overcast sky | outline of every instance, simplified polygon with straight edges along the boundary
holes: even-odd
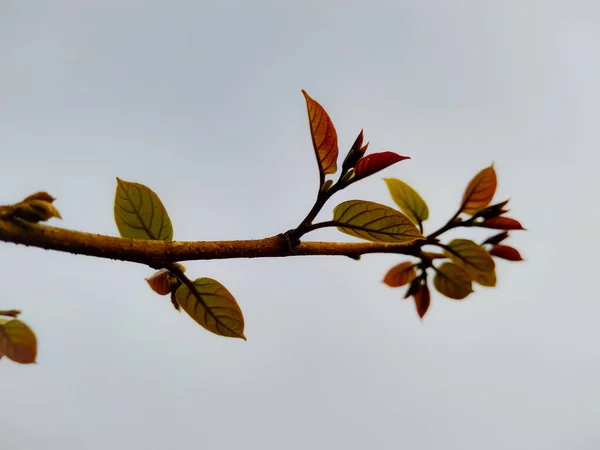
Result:
[[[187,263],[189,276],[218,278],[235,295],[245,315],[247,342],[212,335],[151,291],[143,279],[153,272],[147,267],[0,243],[0,308],[18,308],[39,337],[38,365],[23,366],[0,360],[0,446],[3,450],[220,448],[225,449],[587,449],[600,448],[600,336],[597,280],[600,117],[600,3],[593,1],[270,1],[0,1],[0,204],[12,203],[40,189],[51,192],[64,219],[56,225],[117,236],[112,207],[117,177],[146,184],[158,193],[170,213],[177,240],[247,239],[270,236],[296,226],[313,202],[318,179],[301,88],[326,107],[338,131],[341,151],[347,150],[362,127],[371,151],[392,150],[412,157],[335,197],[319,216],[328,219],[336,203],[356,197],[393,205],[382,177],[398,177],[409,183],[427,200],[432,214],[425,231],[440,227],[454,211],[472,175],[494,161],[499,180],[498,201],[510,197],[511,214],[529,228],[510,239],[528,261],[518,264],[497,262],[498,288],[479,288],[462,303],[434,294],[429,314],[420,322],[412,302],[402,300],[403,290],[387,288],[381,281],[387,269],[405,259],[391,255],[368,255],[358,262],[336,256]],[[307,239],[357,241],[332,230],[318,230]],[[485,233],[455,233],[480,239]]]

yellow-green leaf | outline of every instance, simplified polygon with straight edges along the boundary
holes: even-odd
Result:
[[[312,142],[319,166],[319,170],[324,174],[334,174],[337,169],[338,146],[337,139],[337,134],[333,124],[329,116],[323,107],[316,101],[309,96],[303,89],[302,92],[306,101],[309,123],[311,131]]]
[[[412,281],[416,276],[416,272],[414,263],[410,262],[403,262],[391,268],[386,274],[383,281],[385,284],[391,287],[399,287],[404,285]]]
[[[453,239],[447,246],[445,251],[449,258],[453,260],[457,264],[470,273],[481,273],[488,274],[493,272],[496,267],[494,261],[488,252],[480,245],[468,239]]]
[[[16,319],[8,320],[4,319],[0,319],[0,354],[16,362],[24,364],[34,363],[37,355],[37,340],[35,335],[31,329],[24,323]]]
[[[115,221],[120,234],[124,238],[171,241],[173,240],[173,230],[171,221],[164,206],[156,193],[147,187],[139,183],[129,182],[117,178],[117,187],[114,205],[114,211]]]
[[[458,300],[463,299],[473,292],[471,279],[468,273],[461,267],[453,263],[446,262],[436,269],[436,274],[433,281],[435,288],[442,294],[450,298]]]
[[[474,281],[483,286],[488,287],[496,287],[496,275],[495,270],[489,273],[478,272],[472,271],[467,270],[473,281]]]
[[[414,189],[404,182],[398,179],[392,178],[386,178],[385,181],[389,190],[393,200],[408,217],[415,223],[420,224],[429,218],[429,214],[428,207],[426,203]]]
[[[184,284],[177,289],[175,296],[177,301],[181,306],[196,322],[209,331],[222,336],[246,339],[244,335],[244,319],[241,310],[232,294],[221,284],[216,280],[208,278],[201,278],[194,280],[191,287]]]
[[[340,231],[346,234],[370,241],[394,243],[407,243],[424,237],[409,218],[400,212],[384,205],[372,202],[359,200],[351,200],[342,203],[335,208],[333,221]]]
[[[476,213],[488,205],[491,201],[495,193],[497,185],[497,177],[493,165],[482,170],[472,179],[467,187],[463,196],[461,211],[462,212],[472,215]]]

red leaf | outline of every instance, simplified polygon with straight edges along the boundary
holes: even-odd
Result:
[[[494,245],[489,252],[491,255],[511,261],[523,261],[523,259],[518,251],[514,248],[509,246],[503,245]]]
[[[517,220],[506,217],[496,217],[494,218],[488,219],[481,223],[479,226],[487,228],[506,230],[526,230]]]
[[[420,286],[420,288],[414,296],[415,305],[418,313],[421,319],[423,318],[427,311],[430,305],[430,292],[428,286],[425,284]]]
[[[392,152],[387,151],[378,153],[371,154],[364,157],[359,160],[355,167],[354,173],[355,175],[354,179],[356,180],[364,178],[374,174],[398,162],[406,159],[410,159],[410,157],[402,156]]]
[[[336,163],[338,152],[337,134],[333,124],[329,116],[325,110],[318,102],[314,100],[303,90],[302,92],[305,97],[314,150],[318,161],[321,174],[334,174],[337,169]]]
[[[415,264],[411,262],[404,262],[395,266],[388,271],[385,276],[383,282],[391,287],[399,287],[404,285],[412,281],[416,277]]]

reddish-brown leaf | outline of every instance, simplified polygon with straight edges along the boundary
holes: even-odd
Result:
[[[319,164],[319,169],[322,174],[334,174],[338,168],[336,164],[338,153],[337,133],[329,116],[322,106],[308,95],[303,89],[302,92],[306,100],[308,116],[314,150]]]
[[[467,187],[463,196],[461,211],[462,212],[472,215],[476,213],[488,205],[491,201],[495,193],[497,185],[497,180],[495,171],[493,165],[479,172],[471,181]]]
[[[509,237],[509,233],[505,230],[504,232],[497,234],[486,239],[482,244],[482,245],[489,244],[495,245],[500,243]]]
[[[495,229],[508,230],[526,230],[517,220],[511,218],[505,217],[496,217],[485,220],[479,226],[487,228]]]
[[[384,278],[383,282],[387,285],[391,287],[399,287],[404,285],[412,281],[416,277],[416,273],[414,263],[410,262],[403,262],[391,268],[387,273]]]
[[[503,245],[494,245],[489,252],[491,255],[511,261],[523,261],[523,259],[518,251],[514,248],[509,246]]]
[[[342,167],[342,171],[346,172],[351,169],[354,168],[359,159],[364,155],[367,146],[362,147],[363,139],[363,130],[361,130],[343,162]]]
[[[356,165],[354,170],[355,180],[365,178],[378,172],[398,162],[406,159],[410,159],[410,157],[399,155],[393,152],[385,151],[387,152],[374,153],[361,158]]]
[[[414,298],[416,308],[419,315],[421,319],[422,319],[428,310],[430,303],[430,291],[427,284],[421,285],[419,290],[415,293]]]

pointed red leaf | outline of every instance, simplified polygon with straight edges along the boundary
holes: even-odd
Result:
[[[415,293],[414,298],[416,308],[419,315],[422,320],[427,311],[430,305],[430,291],[427,285],[425,284],[421,285],[420,289]]]
[[[364,178],[374,174],[398,162],[406,159],[410,159],[410,157],[402,156],[392,152],[387,151],[378,153],[371,154],[364,157],[359,160],[355,167],[354,173],[355,175],[354,179],[356,180]]]
[[[523,261],[523,259],[518,251],[514,248],[509,246],[503,245],[494,245],[489,252],[491,255],[511,261]]]
[[[506,230],[526,230],[517,220],[511,218],[505,217],[494,217],[496,218],[491,218],[484,221],[479,226],[487,228]]]

